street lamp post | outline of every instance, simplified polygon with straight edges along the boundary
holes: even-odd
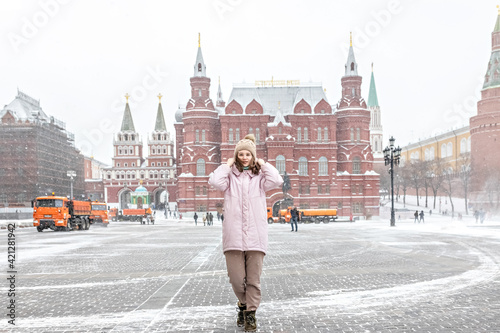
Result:
[[[69,171],[67,171],[67,176],[70,177],[70,198],[73,199],[73,181],[75,176],[76,178],[76,172],[71,170]]]
[[[391,216],[390,225],[395,227],[395,222],[394,199],[394,166],[399,165],[401,153],[401,149],[398,145],[397,149],[394,144],[396,140],[391,136],[390,140],[389,138],[390,145],[383,150],[384,155],[385,165],[390,165],[389,171],[391,178]]]

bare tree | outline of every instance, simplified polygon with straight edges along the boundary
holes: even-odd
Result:
[[[442,177],[444,166],[442,159],[438,157],[431,162],[429,167],[431,175],[430,182],[430,186],[432,190],[434,198],[433,203],[433,208],[435,211],[436,207],[436,198],[438,193],[442,186],[443,180],[444,182],[444,177]]]
[[[422,185],[421,162],[422,164],[422,162],[418,160],[413,160],[409,165],[409,175],[411,182],[412,185],[416,192],[417,200],[417,206],[421,206],[419,204],[419,190]]]
[[[410,185],[411,180],[409,166],[408,168],[408,164],[405,165],[399,168],[400,172],[396,175],[398,175],[397,180],[398,184],[400,185],[403,192],[403,203],[405,208],[406,200],[406,193]]]
[[[454,181],[456,178],[451,167],[444,169],[442,176],[444,179],[443,178],[442,188],[444,192],[448,195],[452,209],[452,217],[454,217],[454,206],[452,198],[452,196],[454,188]]]
[[[430,161],[423,161],[420,163],[420,174],[422,178],[422,185],[425,190],[425,207],[428,208],[428,191],[431,184],[430,185],[432,175],[430,167]]]
[[[390,182],[391,182],[390,178],[390,174],[386,168],[384,167],[378,167],[375,171],[380,174],[380,189],[383,194],[383,201],[390,192],[391,188],[389,187],[391,186]]]
[[[460,178],[463,189],[465,202],[465,211],[468,215],[468,193],[471,180],[471,166],[470,153],[461,153],[458,162],[458,170],[457,170],[459,178]]]

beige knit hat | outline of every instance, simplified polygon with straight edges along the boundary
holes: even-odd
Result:
[[[237,144],[235,148],[234,155],[234,159],[236,160],[238,152],[242,150],[246,150],[250,151],[253,156],[255,161],[257,160],[256,153],[256,151],[255,138],[253,134],[247,134],[244,139],[240,140]]]

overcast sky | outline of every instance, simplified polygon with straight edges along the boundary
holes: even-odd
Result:
[[[143,143],[154,128],[159,92],[163,95],[162,104],[169,130],[174,138],[174,116],[179,104],[186,105],[190,95],[189,79],[192,75],[198,44],[198,33],[201,33],[201,45],[208,75],[212,79],[211,96],[215,101],[219,75],[224,99],[228,100],[233,84],[258,80],[279,79],[322,82],[330,104],[338,103],[351,30],[359,74],[363,77],[362,95],[368,100],[371,65],[373,61],[385,141],[392,135],[401,146],[449,129],[466,125],[470,116],[477,113],[476,105],[491,51],[491,34],[497,17],[496,0],[307,0],[195,0],[191,1],[75,0],[24,0],[20,1],[1,1],[0,20],[0,105],[8,104],[15,98],[18,88],[40,101],[44,112],[66,122],[68,130],[76,134],[76,145],[84,152],[107,164],[111,163],[113,134],[120,129],[125,103],[124,93],[131,94],[131,108],[136,130],[143,135]]]

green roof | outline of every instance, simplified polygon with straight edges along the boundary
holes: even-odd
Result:
[[[166,131],[166,127],[165,123],[164,116],[161,103],[159,103],[156,120],[155,127],[155,131]]]
[[[497,19],[493,33],[494,32],[500,32],[500,14],[497,18]]]
[[[368,103],[367,102],[368,107],[374,107],[379,106],[378,101],[374,76],[373,70],[371,76],[370,88],[369,92]]]
[[[130,109],[128,102],[127,102],[123,118],[121,129],[121,131],[130,131],[135,132],[135,128],[134,126],[132,117]]]

